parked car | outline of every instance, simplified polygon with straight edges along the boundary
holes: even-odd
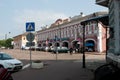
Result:
[[[50,46],[49,52],[53,52],[54,48],[53,46]]]
[[[23,49],[21,50],[29,50],[31,48],[26,46],[21,48]]]
[[[45,51],[45,48],[43,47],[39,47],[40,51]]]
[[[50,52],[50,47],[45,47],[45,51],[47,52]]]
[[[90,52],[95,51],[91,48],[88,48],[88,52]]]
[[[66,47],[58,47],[56,48],[55,48],[51,51],[55,53],[57,52],[60,53],[68,53],[69,49]]]
[[[39,51],[40,51],[40,47],[36,46],[31,46],[31,48],[30,49],[34,51],[34,50]]]
[[[86,46],[85,51],[90,52],[94,51],[93,48],[89,47],[87,47]]]
[[[23,63],[19,60],[12,57],[8,54],[3,52],[0,52],[0,68],[5,68],[9,70],[7,71],[18,71],[22,69],[23,65]]]

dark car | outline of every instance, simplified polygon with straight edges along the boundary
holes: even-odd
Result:
[[[52,52],[57,53],[55,52],[62,53],[68,53],[69,49],[66,47],[56,47],[58,48],[53,48]]]
[[[11,74],[12,73],[7,70],[8,69],[3,68],[0,68],[0,80],[13,80],[13,78]]]

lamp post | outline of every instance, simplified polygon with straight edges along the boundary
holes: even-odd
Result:
[[[60,48],[62,46],[61,41],[62,41],[61,36],[61,27],[59,25],[60,35]]]
[[[5,40],[7,40],[8,36],[6,32],[5,36]],[[10,34],[12,32],[7,33]]]
[[[108,46],[107,46],[108,42],[107,42],[107,29],[109,27],[105,26],[105,25],[108,25],[108,15],[102,16],[102,17],[100,16],[100,17],[91,18],[91,19],[85,20],[85,21],[81,22],[81,25],[83,25],[83,68],[85,68],[87,66],[85,65],[85,51],[84,50],[85,50],[85,24],[88,23],[89,21],[96,21],[97,22],[97,26],[98,26],[98,23],[100,21],[105,23],[103,24],[104,26],[103,27],[106,28],[106,54],[107,54],[107,49],[108,49]],[[104,24],[106,24],[104,25]]]
[[[7,40],[7,34],[5,34],[5,40]]]
[[[86,68],[86,64],[85,57],[85,23],[87,22],[83,21],[85,22],[81,22],[82,27],[83,31],[83,43],[82,54],[83,52],[82,59],[82,67],[85,68]]]
[[[82,67],[85,68],[86,68],[85,59],[85,25],[83,25],[83,63]]]
[[[58,54],[57,43],[58,38],[55,34],[55,43],[56,41],[55,46],[56,50],[55,48],[56,52],[56,62],[58,59]]]
[[[59,38],[57,38],[59,37],[55,35],[55,39],[56,43],[55,42],[56,52],[56,62],[58,59],[58,47],[57,42]],[[60,29],[60,37],[59,35],[60,39],[60,47],[61,45],[61,29],[58,22],[58,32]]]

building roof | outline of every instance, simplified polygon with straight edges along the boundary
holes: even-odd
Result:
[[[20,34],[19,35],[12,37],[15,38],[21,36],[27,35],[28,33],[29,32],[24,32],[26,33]]]
[[[99,11],[101,12],[96,12],[85,16],[81,16],[81,13],[80,15],[69,18],[65,19],[61,20],[63,19],[58,19],[54,22],[56,23],[50,24],[52,25],[48,28],[42,29],[43,30],[39,30],[36,32],[40,32],[48,30],[56,27],[60,27],[60,26],[68,24],[76,21],[81,21],[79,22],[86,20],[87,20],[96,16],[99,16],[97,17],[102,16],[108,14],[108,12],[106,11]],[[61,21],[61,25],[60,23]],[[58,25],[58,23],[59,23],[59,24]]]
[[[108,1],[110,0],[96,0],[96,4],[101,5],[107,7],[108,7]]]
[[[103,23],[104,25],[108,25],[109,23],[109,18],[107,13],[106,15],[94,17],[81,22],[81,25],[85,25],[87,23],[91,21],[99,21]]]

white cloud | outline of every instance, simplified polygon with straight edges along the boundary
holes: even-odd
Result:
[[[51,11],[46,11],[32,10],[28,10],[18,11],[18,9],[15,13],[15,15],[14,20],[17,25],[19,28],[24,27],[25,27],[25,23],[28,22],[35,22],[36,28],[38,30],[39,30],[41,26],[49,25],[53,23],[54,22],[56,22],[54,21],[60,18],[65,19],[63,18],[67,18],[67,16],[63,13],[59,13]]]

